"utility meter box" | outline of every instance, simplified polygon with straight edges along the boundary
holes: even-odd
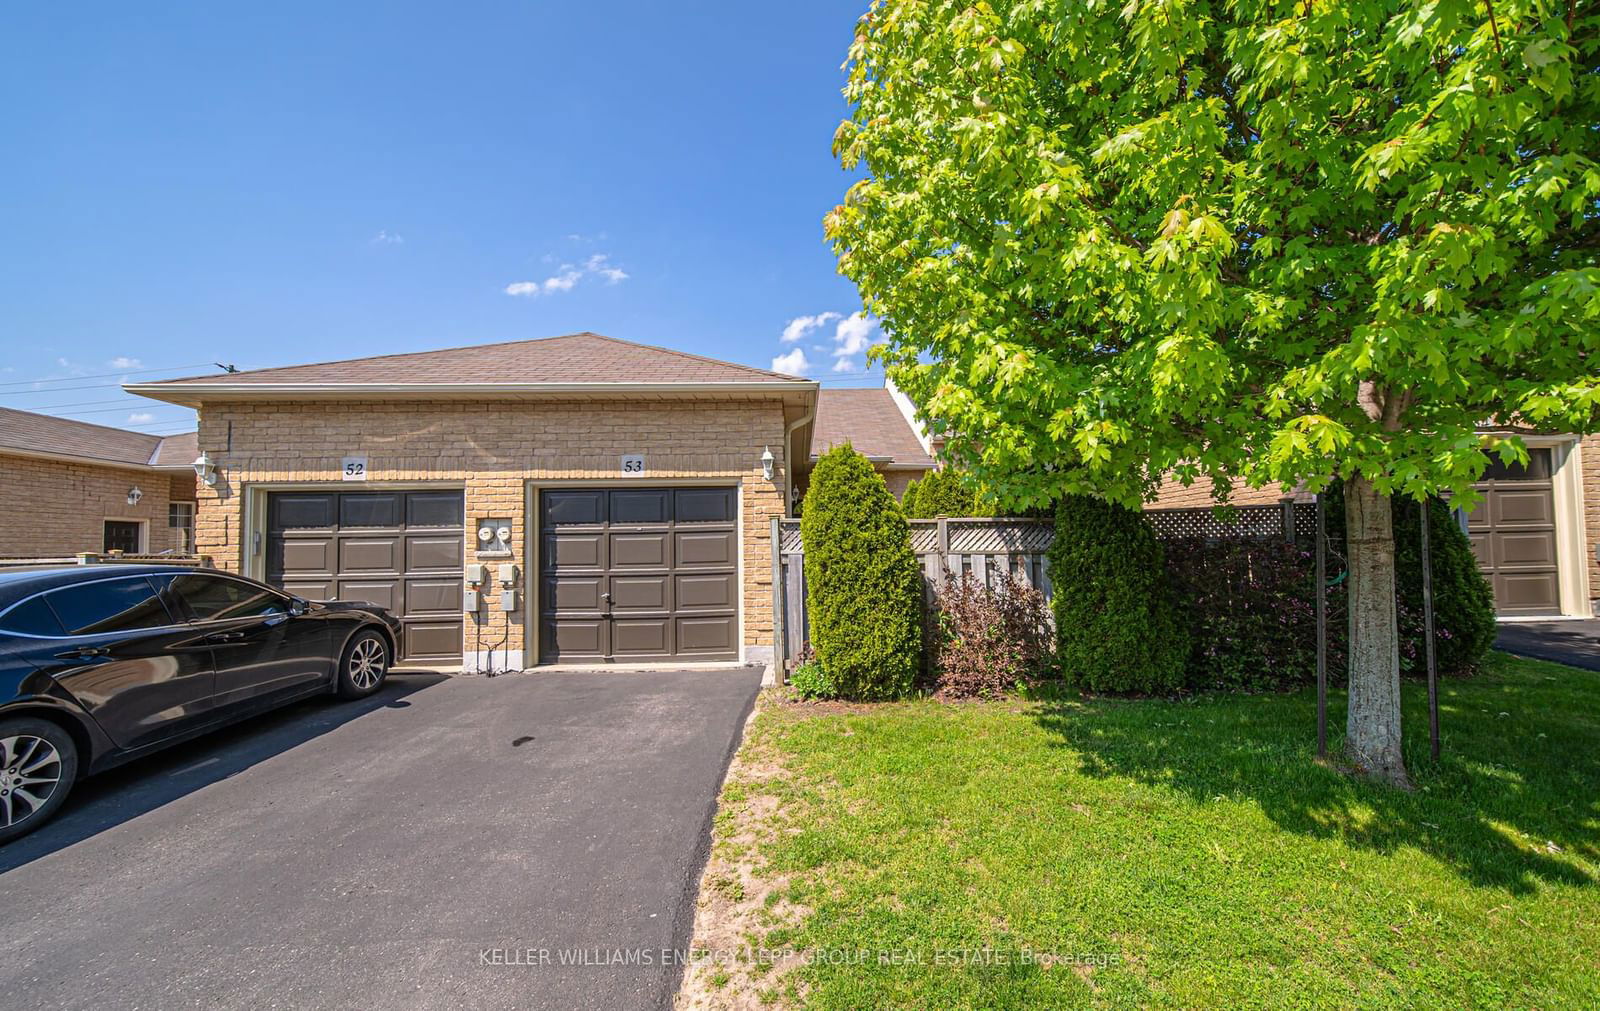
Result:
[[[508,612],[513,612],[517,610],[517,603],[518,591],[514,589],[504,589],[499,595],[499,606],[500,610]]]
[[[498,567],[498,580],[504,588],[514,588],[518,579],[518,567],[513,563],[500,563]]]
[[[475,613],[479,611],[481,606],[481,598],[480,591],[474,586],[470,586],[464,590],[463,607],[463,611]]]
[[[487,575],[488,569],[487,565],[480,563],[472,563],[465,566],[465,582],[476,587],[482,587],[487,581]]]

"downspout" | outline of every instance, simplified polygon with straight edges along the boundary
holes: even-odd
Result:
[[[795,471],[798,464],[793,449],[792,436],[799,428],[813,421],[817,412],[817,400],[814,399],[808,411],[794,422],[786,426],[784,443],[785,455],[785,495],[784,516],[792,515],[793,505],[793,487]]]

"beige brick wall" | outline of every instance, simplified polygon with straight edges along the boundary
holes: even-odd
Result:
[[[1164,509],[1209,507],[1218,504],[1213,500],[1210,482],[1202,479],[1187,488],[1173,479],[1161,485],[1156,501],[1146,504],[1146,509]],[[1287,494],[1279,485],[1269,485],[1263,488],[1250,488],[1241,480],[1236,479],[1233,483],[1233,491],[1229,501],[1234,506],[1276,504]]]
[[[105,467],[79,463],[0,454],[0,557],[62,556],[84,551],[100,551],[103,545],[103,523],[107,518],[145,521],[148,549],[157,552],[177,547],[177,533],[168,527],[168,505],[179,476],[170,472]],[[143,493],[137,505],[127,505],[128,491],[136,485]]]
[[[922,470],[885,470],[878,467],[878,471],[883,478],[889,491],[898,500],[903,499],[906,491],[912,481],[921,479],[928,471]]]
[[[637,483],[720,478],[741,486],[742,524],[743,635],[746,647],[772,645],[770,519],[783,513],[784,417],[778,401],[475,402],[444,400],[372,403],[207,404],[200,413],[200,445],[224,472],[215,488],[201,488],[197,537],[201,552],[213,555],[219,567],[241,570],[245,497],[251,485],[338,482],[344,455],[367,455],[370,483],[434,481],[463,483],[469,536],[476,517],[512,516],[514,562],[527,573],[525,495],[529,482],[619,479],[619,457],[625,453],[644,453],[648,474]],[[512,624],[510,650],[532,649],[520,620]],[[759,457],[768,446],[777,459],[773,482],[763,479]],[[469,542],[466,557],[475,558]]]

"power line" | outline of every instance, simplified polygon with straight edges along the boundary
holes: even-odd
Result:
[[[9,387],[61,382],[70,382],[84,379],[103,378],[118,376],[141,375],[185,369],[208,367],[218,367],[218,363],[212,362],[199,363],[157,368],[133,370],[125,370],[100,374],[90,374],[30,380],[0,382],[0,387]]]
[[[63,386],[32,390],[0,390],[0,397],[9,397],[48,394],[78,390],[121,388],[122,383],[100,383],[71,386]]]
[[[72,417],[82,415],[93,415],[164,408],[169,409],[180,405],[158,404],[145,404],[135,401],[120,407],[106,408],[85,411],[65,412],[55,416]]]

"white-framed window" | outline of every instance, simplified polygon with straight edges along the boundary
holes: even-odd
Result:
[[[173,548],[179,554],[194,554],[195,504],[190,502],[170,502],[168,513],[168,527],[175,532],[173,538]]]

